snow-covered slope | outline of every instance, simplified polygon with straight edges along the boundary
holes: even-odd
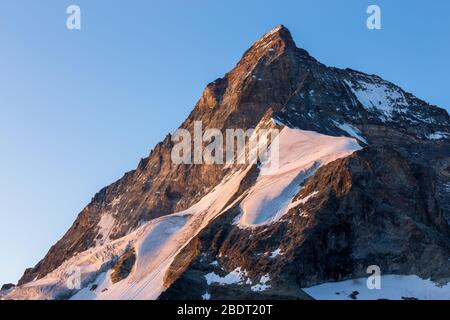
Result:
[[[126,236],[106,244],[98,246],[76,255],[44,278],[28,283],[6,296],[7,299],[44,299],[69,298],[73,294],[72,299],[156,299],[164,289],[163,282],[164,275],[177,253],[203,228],[224,209],[226,204],[238,189],[240,183],[250,167],[240,170],[229,176],[200,201],[189,209],[153,220]],[[136,262],[129,276],[125,279],[114,284],[111,280],[112,267],[114,263],[130,246],[134,247],[136,252]],[[68,290],[66,283],[68,278],[67,271],[75,268],[79,268],[81,275],[82,289],[77,292]]]
[[[409,106],[404,95],[400,89],[389,85],[389,84],[381,81],[377,82],[372,81],[372,82],[360,80],[353,83],[346,81],[345,82],[356,97],[361,103],[363,107],[370,111],[379,113],[382,120],[391,120],[394,112],[400,113]]]
[[[362,278],[333,283],[326,283],[312,287],[302,289],[314,298],[320,300],[350,300],[354,299],[363,300],[376,300],[381,299],[396,300],[407,299],[430,300],[450,300],[450,284],[441,285],[428,279],[422,279],[414,275],[407,276],[405,275],[385,275],[381,277],[379,289],[368,289],[367,282],[367,278]]]
[[[253,227],[276,221],[282,217],[288,210],[294,196],[298,194],[302,182],[314,173],[320,167],[340,158],[347,156],[361,148],[355,139],[344,137],[335,137],[319,134],[315,132],[284,127],[277,137],[279,149],[279,153],[271,153],[271,157],[278,156],[278,159],[271,159],[267,160],[267,165],[263,164],[260,175],[257,181],[241,204],[242,214],[239,225],[243,227]],[[278,160],[278,166],[275,170],[264,167]]]

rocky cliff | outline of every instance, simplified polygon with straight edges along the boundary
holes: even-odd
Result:
[[[26,270],[16,290],[16,297],[27,298],[31,290],[35,298],[59,296],[42,284],[64,273],[62,268],[94,253],[102,257],[101,262],[116,261],[134,244],[134,266],[127,266],[127,272],[136,284],[138,269],[154,269],[138,256],[153,244],[153,226],[163,225],[171,219],[186,234],[174,236],[179,245],[169,250],[163,262],[168,264],[161,274],[163,292],[146,295],[134,294],[110,296],[103,291],[92,297],[159,298],[163,299],[238,298],[310,298],[302,289],[326,282],[364,277],[368,265],[378,265],[385,274],[412,275],[439,280],[450,278],[450,117],[444,109],[430,105],[380,77],[352,70],[327,67],[296,46],[289,31],[283,26],[278,26],[253,44],[232,71],[207,86],[192,112],[180,127],[192,132],[196,121],[201,121],[204,128],[216,128],[223,131],[234,128],[277,127],[290,144],[285,157],[292,157],[299,164],[293,177],[280,173],[269,182],[284,187],[270,200],[261,190],[265,188],[259,165],[231,166],[198,164],[176,165],[171,160],[172,138],[169,134],[136,168],[111,185],[101,190],[83,210],[64,236],[35,267]],[[98,276],[110,271],[98,268],[94,273],[86,273],[85,285],[94,283],[100,288]],[[300,165],[299,161],[328,148],[329,152]],[[232,191],[226,185],[232,179],[237,179]],[[104,254],[105,248],[113,248],[111,256]],[[254,203],[259,192],[263,203]],[[263,212],[270,220],[256,216]],[[209,203],[206,210],[198,204]],[[224,281],[231,274],[234,281]],[[120,278],[119,284],[130,280]],[[313,149],[315,143],[322,147]]]

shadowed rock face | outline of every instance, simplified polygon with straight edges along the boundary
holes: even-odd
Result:
[[[15,285],[10,283],[6,284],[3,284],[0,290],[1,291],[5,290],[9,290],[15,287]]]
[[[349,69],[330,68],[317,61],[304,50],[297,48],[288,30],[281,25],[262,37],[246,52],[233,70],[207,86],[192,112],[180,127],[192,131],[195,121],[202,121],[204,129],[254,128],[269,114],[287,126],[334,136],[357,136],[366,148],[345,159],[338,160],[318,170],[304,185],[297,198],[317,192],[308,202],[293,209],[280,221],[267,227],[250,230],[238,228],[231,223],[239,213],[238,203],[207,226],[177,257],[165,277],[166,291],[160,298],[199,298],[207,291],[215,298],[309,298],[298,288],[330,280],[341,280],[363,275],[368,265],[378,264],[384,272],[414,274],[439,278],[448,277],[450,202],[450,118],[445,110],[430,105],[375,75],[368,75]],[[134,170],[125,174],[121,179],[97,193],[64,236],[34,268],[27,269],[19,284],[43,277],[78,252],[126,235],[146,221],[188,208],[204,196],[235,168],[216,165],[174,165],[170,158],[173,143],[169,134]],[[252,291],[250,286],[207,286],[204,275],[210,272],[222,273],[232,271],[237,267],[245,268],[254,285],[262,274],[271,273],[271,289],[261,292]],[[257,169],[251,170],[237,194],[244,194],[257,178]],[[102,218],[106,216],[113,218],[113,226],[107,236],[101,232]],[[279,248],[284,253],[273,258],[268,254]],[[210,265],[217,260],[219,265]]]

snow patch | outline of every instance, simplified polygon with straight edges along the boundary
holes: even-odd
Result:
[[[280,126],[284,126],[284,124],[278,120],[274,118],[271,118],[271,122],[276,125]]]
[[[289,204],[288,209],[289,210],[298,206],[301,204],[304,204],[308,202],[311,198],[315,197],[318,193],[317,191],[312,192],[312,193],[305,197],[292,202]]]
[[[239,225],[239,223],[242,218],[242,213],[239,213],[241,214],[236,215],[233,220],[231,224],[234,225]]]
[[[245,280],[247,277],[247,271],[243,269],[242,271],[240,267],[238,267],[223,277],[220,276],[213,272],[206,274],[205,277],[206,280],[208,285],[210,285],[214,283],[216,283],[220,285],[243,284]]]
[[[337,127],[346,132],[351,136],[364,143],[364,144],[368,144],[367,140],[362,136],[360,131],[356,128],[347,123],[341,124],[333,120],[334,123]]]
[[[427,137],[430,140],[438,140],[447,139],[450,135],[449,133],[441,132],[436,132],[432,134],[428,134]]]
[[[211,296],[207,291],[206,293],[202,295],[202,299],[205,300],[210,300]]]
[[[413,298],[421,300],[450,300],[450,283],[442,286],[437,284],[430,280],[422,279],[414,275],[386,275],[381,277],[381,289],[368,289],[367,284],[367,278],[362,278],[332,283],[326,283],[308,288],[302,289],[316,300],[353,300],[350,296],[353,292],[358,292],[355,299],[362,300],[375,300],[380,299],[399,300],[407,298]]]
[[[375,111],[381,114],[381,120],[391,120],[394,111],[401,112],[409,106],[403,93],[400,89],[392,85],[388,85],[387,83],[375,82],[369,82],[361,80],[356,80],[352,82],[348,80],[344,80],[345,83],[363,106],[363,107],[369,111]]]
[[[242,214],[238,226],[243,227],[254,227],[276,222],[289,210],[292,200],[298,193],[303,182],[308,178],[320,167],[340,158],[347,156],[362,148],[355,139],[344,137],[335,137],[324,135],[314,132],[284,127],[277,136],[279,148],[278,159],[270,159],[275,153],[269,152],[270,157],[261,167],[261,172],[254,186],[249,190],[248,194],[240,204]],[[273,161],[278,161],[279,166],[275,169],[268,168]]]
[[[280,248],[279,248],[274,251],[270,253],[269,257],[272,258],[276,258],[276,257],[284,254],[282,253]]]
[[[103,244],[109,240],[109,236],[114,226],[116,220],[112,215],[110,212],[102,214],[101,218],[98,224],[99,231],[98,232],[98,239],[96,239],[96,246],[99,245]]]
[[[258,292],[265,291],[271,288],[271,286],[266,283],[270,281],[269,273],[265,275],[260,278],[260,279],[259,283],[251,287],[251,290],[255,292]]]

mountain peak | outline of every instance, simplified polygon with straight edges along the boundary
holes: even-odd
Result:
[[[272,52],[277,51],[277,52],[284,51],[287,49],[295,49],[297,48],[295,43],[290,32],[284,25],[280,24],[265,34],[260,38],[256,41],[250,49],[250,51],[256,51],[262,53],[268,51]]]
[[[271,34],[288,35],[290,37],[291,35],[289,30],[282,24],[280,24],[268,32],[267,31],[266,35]]]
[[[296,47],[295,43],[290,32],[284,25],[280,24],[265,34],[257,41],[258,43],[262,42],[266,43],[275,42],[281,41],[283,43],[287,46],[291,46]]]
[[[258,61],[264,56],[270,59],[275,59],[287,51],[293,52],[297,49],[296,45],[289,30],[285,26],[280,24],[259,38],[244,54],[242,59],[237,65],[247,64],[252,65]]]
[[[195,108],[180,128],[195,134],[195,122],[201,121],[203,128],[217,128],[221,131],[256,129],[258,140],[272,147],[258,132],[280,124],[277,163],[280,167],[267,176],[259,166],[238,164],[222,166],[218,164],[175,165],[172,159],[175,141],[168,136],[132,171],[116,182],[101,190],[78,216],[72,227],[35,267],[26,270],[17,288],[7,292],[6,299],[60,299],[64,297],[76,299],[201,299],[206,294],[213,299],[230,299],[304,298],[302,289],[333,281],[357,279],[366,274],[366,267],[376,261],[386,274],[412,274],[417,271],[424,279],[450,278],[450,193],[450,117],[443,109],[434,108],[398,87],[378,77],[355,71],[327,67],[296,46],[289,29],[279,24],[255,42],[234,68],[223,77],[209,84]],[[83,288],[77,292],[66,289],[67,275],[66,269],[68,265],[83,268]],[[237,290],[209,279],[222,279],[225,274],[238,274],[238,282],[225,285],[243,284]],[[117,282],[110,277],[117,271],[130,279]],[[244,138],[245,151],[252,149],[251,139]],[[318,261],[329,267],[315,269]],[[368,239],[374,239],[373,246],[364,246]],[[148,251],[147,243],[157,249]],[[392,247],[392,238],[398,246]]]

